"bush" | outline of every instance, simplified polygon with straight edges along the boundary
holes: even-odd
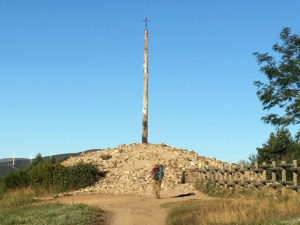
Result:
[[[1,186],[0,187],[2,194],[4,191],[5,193],[7,189],[12,189],[21,188],[25,187],[29,185],[30,177],[29,179],[28,169],[21,169],[14,173],[12,172],[10,172],[5,176],[2,178]]]
[[[60,185],[64,188],[69,190],[73,190],[83,188],[91,185],[96,182],[100,175],[101,175],[98,170],[94,165],[90,164],[80,164],[70,167],[65,167],[56,174],[55,178],[55,182]]]
[[[41,154],[42,153],[38,153],[34,159],[32,161],[31,166],[35,166],[36,165],[44,162],[44,160]]]
[[[9,189],[13,189],[25,187],[30,185],[36,192],[40,189],[47,189],[47,191],[59,192],[64,191],[68,191],[83,188],[93,184],[97,181],[99,177],[104,175],[103,173],[99,173],[98,168],[91,164],[81,164],[70,167],[65,167],[58,163],[40,162],[25,169],[21,169],[14,173],[10,172],[4,177],[0,183],[0,193],[4,193]]]
[[[30,179],[30,183],[31,185],[34,189],[42,187],[42,188],[46,188],[57,183],[55,179],[56,178],[56,174],[60,172],[64,167],[61,165],[57,163],[53,164],[48,162],[43,162],[45,163],[41,163],[37,164],[31,168],[29,173]]]

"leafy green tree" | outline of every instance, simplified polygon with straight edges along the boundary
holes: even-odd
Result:
[[[34,160],[33,158],[32,165],[34,166],[40,163],[44,162],[44,160],[41,153],[38,153],[35,158]]]
[[[257,154],[256,158],[259,163],[265,161],[269,162],[274,160],[278,161],[282,161],[283,160],[288,161],[294,158],[297,151],[297,144],[293,138],[288,130],[284,128],[277,128],[275,133],[271,133],[267,142],[263,144],[261,148],[257,148]]]
[[[266,123],[268,123],[277,126],[283,126],[300,124],[300,36],[295,34],[291,34],[291,28],[284,28],[280,34],[281,43],[274,44],[272,49],[275,53],[275,56],[272,56],[267,53],[262,54],[258,52],[252,53],[256,56],[258,64],[261,65],[260,69],[267,77],[267,82],[255,81],[254,84],[257,88],[257,94],[263,106],[264,111],[274,109],[276,113],[269,113],[261,119]],[[298,139],[300,139],[300,128],[298,134]],[[282,111],[281,115],[278,114],[278,111]]]

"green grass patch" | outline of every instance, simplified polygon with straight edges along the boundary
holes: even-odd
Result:
[[[51,205],[33,206],[26,206],[3,209],[0,210],[0,224],[3,225],[58,225],[88,225],[94,223],[96,219],[95,211],[92,207],[82,204],[65,205],[57,204],[49,204]]]
[[[107,217],[106,212],[100,209],[91,207],[87,205],[81,204],[66,205],[58,204],[54,204],[42,205],[32,204],[35,202],[41,202],[37,200],[36,201],[36,197],[44,197],[42,196],[37,196],[35,192],[29,188],[24,189],[20,189],[8,192],[1,196],[0,197],[0,224],[3,225],[63,225],[99,225],[104,224]]]

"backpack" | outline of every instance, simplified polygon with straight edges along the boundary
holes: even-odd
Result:
[[[159,167],[159,172],[158,179],[161,181],[164,175],[164,169],[162,164],[160,164]]]
[[[155,180],[159,180],[159,167],[154,167],[152,170],[153,174],[152,172],[152,178]]]

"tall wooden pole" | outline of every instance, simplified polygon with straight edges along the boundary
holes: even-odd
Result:
[[[148,37],[147,22],[149,21],[146,16],[144,23],[145,21],[144,40],[144,66],[143,64],[144,70],[144,77],[143,96],[143,114],[142,133],[142,143],[148,143]]]

